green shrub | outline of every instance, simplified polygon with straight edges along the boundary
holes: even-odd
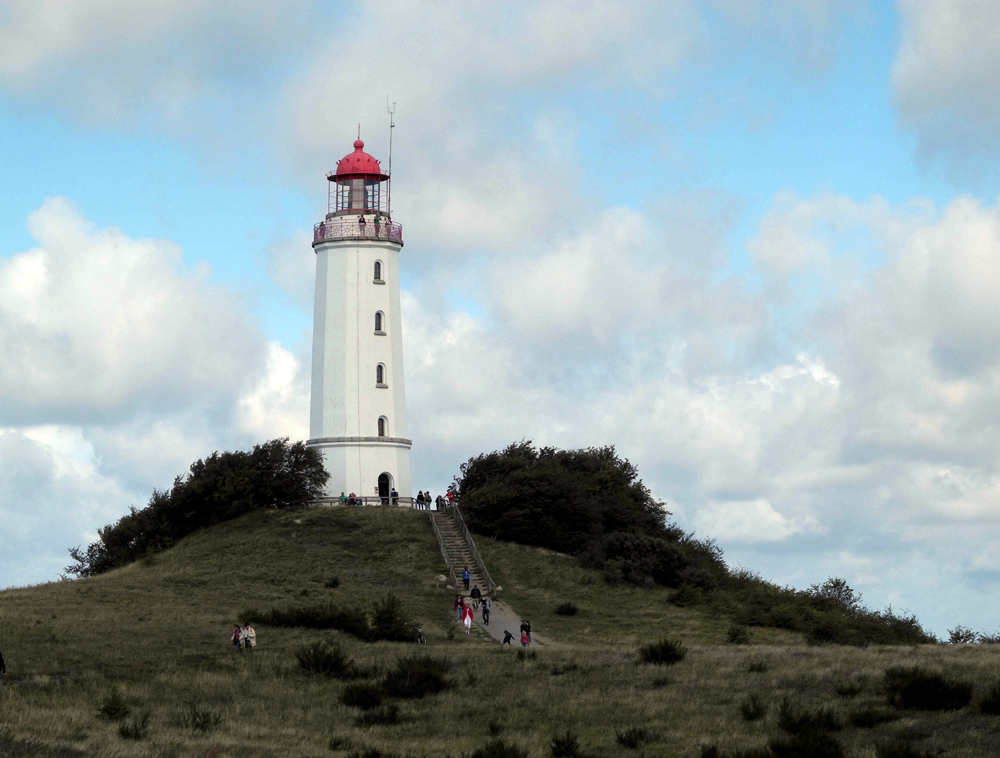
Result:
[[[413,642],[415,637],[413,623],[405,614],[401,600],[395,594],[389,594],[372,605],[371,639],[377,640],[399,642]]]
[[[445,677],[448,667],[447,662],[428,656],[411,656],[399,660],[395,669],[387,673],[383,685],[388,696],[404,699],[413,699],[439,693],[448,688],[449,684]]]
[[[769,741],[769,748],[775,758],[843,758],[844,754],[843,748],[838,740],[827,732],[809,729],[790,736],[775,738]]]
[[[988,692],[980,703],[980,711],[985,714],[990,715],[1000,715],[1000,683],[996,683]]]
[[[575,734],[568,730],[562,735],[556,735],[551,738],[550,745],[550,754],[552,758],[579,758],[580,754],[579,740]]]
[[[359,727],[384,726],[396,725],[401,722],[400,710],[398,705],[393,702],[377,709],[365,711],[355,719],[355,725]]]
[[[357,677],[358,673],[346,654],[336,645],[324,641],[301,647],[295,651],[295,656],[301,668],[312,673],[322,674],[340,679],[349,679]]]
[[[658,642],[642,646],[639,652],[641,662],[663,665],[671,665],[680,662],[686,656],[687,651],[679,642],[664,638]]]
[[[104,717],[110,720],[119,720],[125,717],[130,713],[130,709],[119,689],[117,685],[112,685],[110,689],[109,695],[105,698],[99,711]]]
[[[865,683],[860,680],[849,680],[838,683],[834,688],[836,693],[840,696],[846,698],[854,698],[863,692],[865,688]]]
[[[899,715],[892,711],[873,706],[865,706],[850,713],[848,720],[851,725],[857,728],[873,728],[885,723],[888,723],[898,719]]]
[[[500,739],[493,739],[471,753],[468,758],[528,758],[528,751],[513,744]]]
[[[149,729],[150,715],[147,713],[143,713],[119,725],[117,731],[121,738],[136,741],[144,740],[148,734]]]
[[[741,713],[745,721],[754,721],[763,719],[766,715],[769,708],[762,697],[755,692],[741,702],[740,707]]]
[[[566,616],[576,616],[579,610],[577,606],[569,601],[556,607],[556,614]]]
[[[349,707],[354,707],[364,710],[372,710],[378,707],[383,703],[386,693],[382,686],[377,684],[363,682],[348,685],[344,688],[339,697],[340,702]]]
[[[885,671],[887,689],[890,704],[899,709],[944,711],[961,709],[972,700],[972,685],[966,682],[948,679],[939,674],[916,668],[895,667]]]
[[[185,727],[200,731],[206,731],[211,728],[220,724],[222,719],[220,712],[201,708],[194,702],[190,703],[188,712],[182,720]]]
[[[652,740],[652,736],[643,727],[632,727],[624,730],[616,730],[615,737],[618,744],[628,749],[637,749]]]
[[[704,596],[702,591],[695,587],[689,584],[681,584],[675,593],[670,597],[669,602],[678,607],[690,607],[698,605],[703,602]]]
[[[751,640],[749,629],[745,625],[734,623],[729,626],[727,633],[727,638],[729,642],[733,644],[744,645],[749,644]]]
[[[971,644],[977,642],[977,634],[970,629],[959,625],[949,631],[949,644]]]
[[[373,631],[363,610],[357,607],[343,608],[331,603],[309,606],[290,606],[282,609],[273,608],[268,611],[250,610],[244,611],[241,617],[256,619],[259,624],[280,627],[293,627],[328,630],[339,630],[366,641],[374,640]]]
[[[340,583],[339,577],[335,576],[327,581],[324,586],[327,588],[333,589],[339,587]]]
[[[817,711],[811,711],[793,703],[787,696],[782,701],[779,707],[777,725],[783,730],[791,734],[797,734],[807,731],[835,731],[842,728],[842,724],[836,713],[831,708],[822,708]]]
[[[328,749],[332,751],[347,750],[351,745],[349,738],[341,735],[335,735],[330,737],[328,744]]]

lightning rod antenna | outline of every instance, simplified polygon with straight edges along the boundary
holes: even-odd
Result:
[[[389,146],[388,169],[389,179],[388,184],[387,215],[391,220],[391,187],[392,165],[392,144],[393,130],[395,126],[393,118],[397,103],[393,102],[390,108],[389,97],[387,94],[387,112],[390,117],[390,133]]]

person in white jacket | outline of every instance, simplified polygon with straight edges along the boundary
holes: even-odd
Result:
[[[256,632],[248,621],[244,627],[241,639],[244,649],[248,652],[252,652],[256,645]]]

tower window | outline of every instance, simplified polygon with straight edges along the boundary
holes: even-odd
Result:
[[[382,274],[382,265],[381,261],[376,261],[374,264],[374,279],[375,283],[383,283]]]
[[[378,437],[386,437],[386,431],[387,421],[385,417],[380,417],[378,420]]]
[[[384,318],[382,312],[376,312],[375,317],[375,334],[380,335],[384,335]]]
[[[385,381],[385,368],[383,364],[378,364],[376,368],[376,387],[386,387],[387,385]]]

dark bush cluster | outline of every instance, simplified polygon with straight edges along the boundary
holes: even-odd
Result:
[[[653,737],[647,730],[641,727],[633,727],[615,731],[616,742],[627,749],[637,749],[641,747],[645,744],[652,741]]]
[[[641,662],[663,665],[671,665],[680,662],[686,656],[687,650],[678,642],[664,637],[659,642],[641,646],[639,653]]]
[[[340,647],[328,642],[317,642],[303,647],[295,651],[295,656],[301,668],[312,673],[321,674],[345,680],[359,678],[367,672],[360,671],[347,656]]]
[[[330,603],[307,606],[290,606],[282,609],[274,608],[266,611],[250,610],[244,611],[242,618],[255,619],[258,623],[271,626],[339,630],[368,642],[379,641],[415,642],[414,626],[405,613],[401,602],[397,596],[390,594],[372,604],[370,614],[357,607],[343,607]]]
[[[170,492],[154,491],[146,507],[138,510],[134,508],[114,524],[98,529],[99,539],[84,550],[73,548],[69,552],[75,563],[66,569],[67,573],[83,577],[99,574],[168,548],[181,538],[197,530],[235,518],[257,509],[305,506],[321,495],[328,477],[319,451],[300,442],[290,444],[287,437],[255,446],[251,452],[217,452],[192,464],[186,477],[177,477]]]
[[[401,699],[413,699],[435,694],[443,691],[450,686],[444,675],[448,672],[448,662],[425,655],[405,657],[398,661],[395,669],[386,674],[383,684],[385,691],[389,696]]]
[[[897,708],[909,710],[923,710],[942,711],[959,710],[971,701],[973,688],[969,683],[947,678],[940,674],[919,668],[896,667],[885,670],[886,686],[890,704]]]
[[[376,709],[384,702],[386,695],[385,690],[381,685],[369,682],[360,682],[345,686],[339,698],[340,702],[349,707],[354,707],[364,711]]]
[[[569,602],[558,605],[556,609],[555,614],[567,616],[575,616],[579,611],[578,607],[574,604]]]

